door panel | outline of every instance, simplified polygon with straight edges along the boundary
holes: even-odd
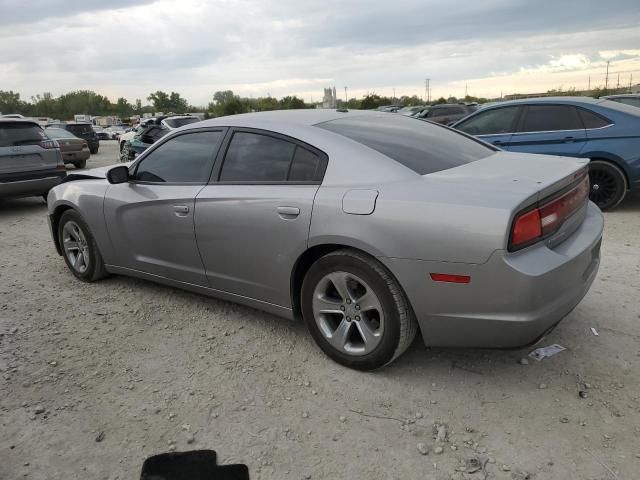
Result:
[[[513,134],[511,133],[502,133],[504,134],[482,135],[478,135],[478,138],[499,148],[507,150],[509,149],[510,142]]]
[[[585,145],[586,139],[586,134],[585,130],[578,130],[574,131],[557,131],[549,132],[517,133],[513,134],[506,149],[510,151],[544,154],[573,156],[577,156]]]
[[[213,184],[205,187],[197,196],[195,210],[195,227],[198,246],[203,260],[210,286],[215,289],[290,308],[290,276],[296,259],[306,249],[313,202],[318,185],[237,185]]]
[[[204,185],[175,185],[124,183],[110,186],[105,195],[104,212],[110,238],[116,254],[117,265],[198,285],[208,286],[202,262],[199,255],[195,239],[193,214],[196,196]]]

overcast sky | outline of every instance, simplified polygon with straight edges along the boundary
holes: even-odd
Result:
[[[194,105],[206,105],[216,90],[229,89],[243,96],[294,95],[320,101],[323,88],[335,85],[341,98],[347,85],[350,98],[374,91],[386,95],[425,95],[425,78],[431,78],[432,96],[464,95],[466,85],[470,95],[489,96],[519,92],[536,92],[561,87],[586,88],[591,75],[591,86],[604,85],[606,61],[611,61],[609,85],[624,84],[640,82],[640,10],[638,0],[576,1],[487,0],[466,2],[413,0],[210,0],[0,0],[0,90],[17,90],[25,99],[48,90],[55,95],[77,89],[92,89],[111,98],[144,99],[154,90],[179,91]]]

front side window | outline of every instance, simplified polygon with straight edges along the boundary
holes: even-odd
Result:
[[[208,131],[183,134],[170,139],[144,157],[138,165],[134,176],[135,180],[146,182],[193,183],[207,183],[210,175],[213,155],[217,148],[223,132],[217,131]]]
[[[522,132],[540,132],[547,131],[578,130],[584,128],[576,107],[564,105],[531,105],[526,108],[525,116],[519,131]]]
[[[510,133],[514,131],[514,125],[518,112],[519,107],[513,106],[493,109],[480,113],[459,124],[456,128],[471,135],[492,135]]]

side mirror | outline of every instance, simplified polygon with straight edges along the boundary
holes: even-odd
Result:
[[[108,171],[106,178],[110,184],[117,184],[124,183],[128,182],[130,178],[129,171],[128,167],[123,165],[124,166],[117,166]]]

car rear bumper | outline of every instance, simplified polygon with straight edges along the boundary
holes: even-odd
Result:
[[[7,175],[0,176],[0,197],[10,197],[40,195],[45,193],[52,188],[60,183],[62,179],[66,176],[66,172],[62,170],[50,170],[48,171],[40,171],[36,172]]]
[[[541,243],[515,253],[496,251],[485,264],[450,263],[388,258],[381,259],[397,278],[407,295],[419,323],[425,344],[437,346],[510,348],[523,346],[534,342],[555,326],[574,309],[586,294],[594,280],[600,264],[600,247],[604,222],[600,211],[594,204],[589,203],[584,221],[570,237],[552,249]],[[471,276],[469,284],[433,282],[429,273],[443,273]]]
[[[90,158],[90,153],[87,149],[82,151],[66,152],[62,152],[62,156],[64,163],[73,163],[82,161],[86,160]]]

